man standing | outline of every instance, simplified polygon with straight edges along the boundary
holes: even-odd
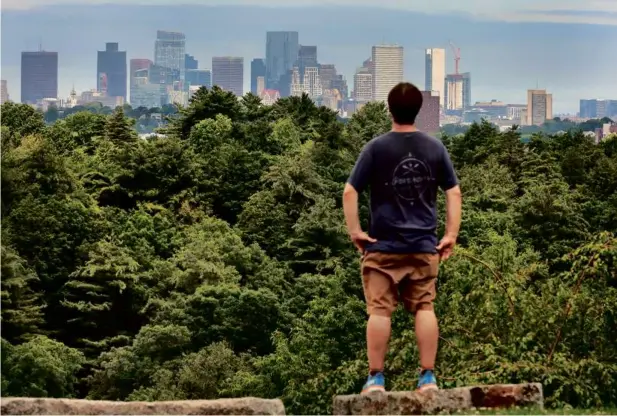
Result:
[[[448,153],[441,141],[417,130],[415,121],[423,102],[422,93],[411,83],[399,83],[388,94],[388,105],[392,120],[391,131],[368,142],[363,149],[349,178],[343,194],[343,206],[349,234],[354,244],[362,254],[362,277],[369,318],[367,326],[367,349],[370,373],[362,392],[385,391],[384,362],[391,331],[391,316],[400,298],[406,309],[415,315],[415,328],[420,356],[421,371],[417,390],[437,389],[434,368],[438,343],[438,326],[433,307],[436,280],[440,261],[449,258],[456,241],[461,219],[461,194],[457,178]],[[436,200],[438,187],[445,191],[447,214],[445,235],[438,244],[436,233],[437,223]],[[358,213],[358,194],[370,188],[370,225],[368,234],[361,229]]]

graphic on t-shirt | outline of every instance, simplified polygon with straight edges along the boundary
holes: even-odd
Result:
[[[432,180],[432,176],[429,166],[423,161],[414,157],[412,154],[410,154],[400,162],[394,170],[391,184],[395,193],[401,198],[412,203],[418,199],[425,191]]]

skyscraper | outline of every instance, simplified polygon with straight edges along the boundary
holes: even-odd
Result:
[[[397,84],[403,81],[403,47],[395,45],[381,45],[372,47],[373,92],[373,100],[387,102],[387,97],[391,89]]]
[[[527,99],[527,110],[526,114],[527,118],[526,123],[528,125],[542,125],[545,121],[553,118],[552,103],[552,94],[547,93],[546,90],[531,89],[527,91],[528,98]]]
[[[258,94],[258,77],[265,77],[266,73],[266,65],[264,59],[260,58],[256,58],[251,61],[251,92],[254,94]]]
[[[425,49],[425,91],[433,91],[437,92],[439,96],[440,106],[444,107],[445,93],[445,78],[446,74],[445,63],[445,49],[433,48]]]
[[[153,63],[150,59],[140,58],[136,59],[131,59],[129,65],[129,82],[131,98],[131,103],[133,103],[133,95],[135,88],[140,85],[144,82],[138,83],[138,75],[141,75],[140,78],[148,77],[149,70]],[[141,74],[137,74],[137,71],[145,70],[146,71],[141,73]]]
[[[222,89],[233,93],[237,96],[243,96],[243,77],[244,57],[212,57],[212,84],[218,86]]]
[[[127,92],[127,64],[126,51],[119,51],[118,43],[106,43],[106,47],[105,51],[98,51],[97,62],[97,92],[105,92],[108,97],[122,97],[126,102]]]
[[[198,69],[198,62],[192,55],[186,54],[185,55],[185,70],[194,69]]]
[[[202,69],[186,69],[186,82],[191,86],[204,86],[208,88],[212,88],[212,75],[210,70]]]
[[[279,85],[281,82],[287,84],[290,79],[291,72],[298,58],[299,46],[299,39],[298,32],[292,31],[275,31],[271,32],[267,32],[266,47],[266,89],[278,89],[283,97],[283,89],[289,90],[289,85]]]
[[[297,61],[295,65],[298,66],[301,79],[301,82],[303,82],[306,67],[307,68],[318,68],[317,55],[317,46],[310,46],[300,45],[299,48],[298,57]]]
[[[447,113],[450,114],[461,115],[463,111],[471,106],[471,77],[469,72],[465,73],[457,74],[449,74],[446,76],[445,85],[444,105]]]
[[[9,101],[9,96],[8,92],[7,81],[5,80],[1,80],[0,83],[0,105],[5,103]]]
[[[334,64],[319,64],[319,72],[321,80],[322,86],[325,89],[329,89],[333,88],[332,83],[336,80],[337,76],[337,72],[336,68]]]
[[[28,104],[36,104],[37,100],[48,98],[57,98],[58,94],[58,52],[53,52],[40,51],[36,52],[22,52],[21,61],[21,102]]]
[[[583,118],[593,118],[600,119],[606,117],[611,118],[617,116],[617,100],[588,99],[580,99],[580,111],[579,116]]]
[[[163,31],[159,30],[157,33],[157,38],[155,44],[155,57],[154,64],[160,67],[171,71],[174,75],[174,82],[179,81],[184,81],[185,77],[185,65],[186,61],[185,46],[185,36],[183,33]]]
[[[354,88],[353,97],[356,101],[361,102],[367,102],[372,100],[373,96],[373,84],[372,75],[368,67],[362,67],[358,68],[354,76]]]

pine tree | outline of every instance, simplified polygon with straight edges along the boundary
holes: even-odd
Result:
[[[42,310],[44,306],[41,301],[39,294],[34,291],[32,286],[39,280],[33,269],[28,268],[26,262],[12,249],[1,245],[1,272],[2,278],[0,291],[2,311],[1,315],[2,329],[2,337],[12,343],[26,340],[39,333],[44,321]]]
[[[125,116],[122,107],[118,107],[108,119],[105,130],[105,135],[107,139],[115,143],[129,143],[137,141],[137,137],[133,129],[129,120]]]

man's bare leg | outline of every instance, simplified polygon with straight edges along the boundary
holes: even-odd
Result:
[[[382,316],[371,314],[368,321],[366,334],[367,340],[367,351],[370,371],[383,371],[385,358],[388,348],[391,331],[391,318],[389,317]]]
[[[418,384],[418,390],[430,390],[438,388],[434,374],[434,370],[437,352],[439,333],[437,319],[433,310],[421,309],[416,312],[415,323],[416,336],[419,350],[421,368],[422,370]]]
[[[419,351],[421,368],[433,370],[435,366],[435,362],[437,353],[439,332],[437,319],[433,310],[419,310],[416,312],[415,323],[415,329]]]

